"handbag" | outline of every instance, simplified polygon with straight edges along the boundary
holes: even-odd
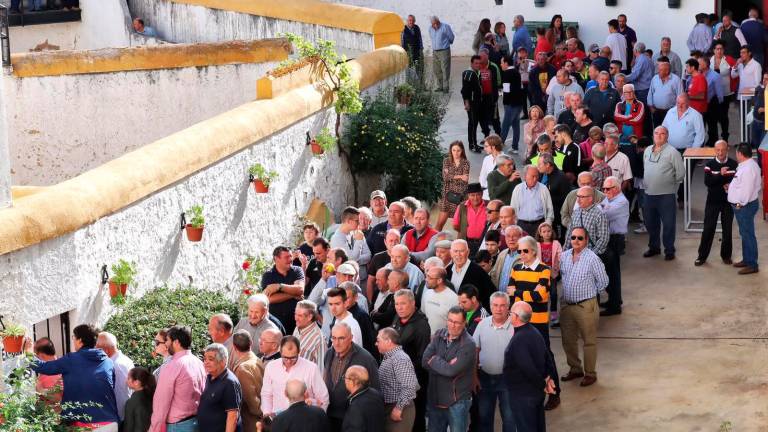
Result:
[[[450,191],[449,190],[446,194],[446,199],[449,203],[459,205],[463,200],[464,195],[463,194]]]

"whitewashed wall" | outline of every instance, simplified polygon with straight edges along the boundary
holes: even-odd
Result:
[[[213,42],[233,40],[244,40],[272,38],[282,33],[292,32],[311,40],[319,38],[336,41],[338,50],[350,57],[374,50],[373,36],[369,34],[299,22],[275,19],[235,12],[213,9],[199,6],[176,3],[165,0],[130,0],[129,5],[132,16],[145,18],[157,29],[160,37],[170,42],[181,43]]]
[[[13,185],[51,185],[75,176],[127,152],[242,104],[255,99],[256,80],[275,66],[274,62],[93,74],[19,78],[8,74],[3,77],[3,93],[7,100],[8,137],[11,159]]]
[[[331,108],[301,121],[133,205],[77,231],[0,257],[0,315],[28,325],[66,311],[73,311],[72,324],[84,322],[103,323],[110,312],[108,288],[99,286],[101,264],[114,264],[120,257],[138,262],[138,291],[129,291],[130,296],[139,295],[150,287],[162,284],[188,284],[191,277],[196,287],[220,288],[235,278],[243,258],[249,254],[270,254],[273,247],[289,240],[293,234],[293,223],[306,212],[313,198],[324,200],[337,215],[352,199],[352,186],[347,167],[336,154],[315,158],[305,144],[305,134],[333,124],[335,116]],[[202,243],[190,243],[179,229],[180,212],[197,203],[205,207],[206,227]],[[247,168],[257,161],[281,175],[266,195],[256,195],[247,181]],[[373,92],[381,86],[396,83],[403,75],[396,75],[368,89]]]
[[[493,0],[337,0],[333,2],[374,8],[395,12],[404,18],[409,14],[413,14],[421,28],[425,47],[432,47],[428,32],[430,16],[437,15],[444,22],[450,24],[456,36],[452,49],[453,56],[473,54],[470,46],[481,18],[489,18],[494,24],[497,20],[505,22],[509,33],[515,15],[522,14],[527,21],[549,21],[554,14],[561,14],[566,21],[578,21],[580,26],[580,38],[587,44],[595,42],[602,45],[607,35],[607,22],[621,13],[628,15],[628,23],[637,33],[639,40],[656,52],[662,35],[671,37],[674,49],[682,58],[687,54],[686,39],[695,22],[694,17],[697,12],[714,12],[714,1],[683,0],[680,9],[668,9],[666,0],[618,0],[618,6],[606,8],[604,0],[546,0],[546,6],[541,8],[534,7],[534,0],[505,0],[503,5],[496,6]]]

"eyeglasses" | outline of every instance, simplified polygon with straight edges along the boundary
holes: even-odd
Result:
[[[499,212],[499,210],[493,209],[487,209],[487,213],[490,214],[494,213]]]
[[[455,325],[463,325],[464,323],[464,321],[459,321],[448,319],[447,318],[447,323],[449,323]]]
[[[574,240],[583,241],[585,237],[584,236],[580,236],[572,235],[571,238],[571,240]]]
[[[154,341],[155,346],[158,346],[166,343],[165,341],[155,340]]]
[[[578,200],[579,199],[583,199],[590,198],[590,196],[588,195],[577,195]]]
[[[530,252],[530,250],[528,249],[518,249],[518,253],[523,254],[523,253],[526,254]]]
[[[282,359],[285,360],[290,361],[294,361],[298,359],[298,355],[296,356],[292,356],[290,357],[286,356],[282,356]]]

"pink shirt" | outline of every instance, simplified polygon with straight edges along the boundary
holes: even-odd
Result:
[[[196,416],[201,395],[204,389],[206,381],[206,374],[202,361],[195,356],[187,349],[174,354],[170,362],[164,365],[160,375],[153,401],[153,411],[151,421],[150,432],[166,432],[166,423],[175,423],[191,416]]]
[[[482,239],[484,228],[485,230],[486,218],[487,216],[485,203],[482,201],[476,210],[472,207],[468,200],[457,207],[453,217],[454,228],[458,231],[459,229],[459,213],[462,206],[466,206],[467,212],[467,239]]]
[[[299,357],[295,365],[288,371],[284,366],[282,360],[278,359],[268,363],[265,369],[261,393],[261,409],[263,413],[277,413],[288,408],[290,404],[285,394],[285,387],[288,380],[293,379],[299,379],[306,383],[310,401],[312,405],[319,406],[325,410],[329,403],[329,395],[320,370],[316,364],[306,359]]]

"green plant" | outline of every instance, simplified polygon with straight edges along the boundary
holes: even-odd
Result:
[[[443,153],[440,146],[438,130],[445,112],[443,105],[432,93],[417,85],[411,103],[404,109],[398,109],[392,94],[392,89],[384,89],[372,98],[365,98],[362,112],[349,117],[342,142],[351,156],[350,165],[355,172],[384,175],[388,177],[387,194],[394,196],[414,196],[432,203],[439,198],[442,186],[442,165]]]
[[[26,327],[13,323],[8,323],[10,324],[6,324],[4,329],[0,331],[0,337],[13,337],[24,336],[26,333]]]
[[[402,98],[408,97],[412,97],[415,95],[416,91],[415,87],[408,83],[404,83],[395,87],[395,96],[398,100]]]
[[[188,223],[195,228],[202,228],[205,224],[205,219],[203,215],[203,207],[199,205],[195,205],[186,211],[186,215],[190,218]]]
[[[255,179],[260,180],[265,184],[268,188],[272,181],[277,178],[278,174],[276,171],[267,171],[263,165],[256,163],[249,168],[249,172]]]
[[[236,324],[239,319],[238,305],[223,292],[202,290],[192,287],[178,287],[174,289],[164,286],[151,290],[139,299],[130,300],[121,311],[111,317],[105,326],[105,330],[113,333],[121,343],[121,351],[132,359],[137,366],[152,368],[161,365],[162,359],[152,357],[154,336],[161,329],[175,325],[189,326],[192,330],[192,351],[200,355],[202,350],[210,341],[207,331],[208,320],[214,313],[228,313]]]
[[[332,150],[335,146],[337,142],[336,137],[332,135],[327,127],[324,127],[315,137],[316,143],[322,148],[324,152],[328,152]]]
[[[123,259],[119,259],[118,263],[111,265],[112,276],[109,280],[117,285],[121,285],[125,284],[128,285],[132,284],[137,273],[135,262],[129,262]]]

